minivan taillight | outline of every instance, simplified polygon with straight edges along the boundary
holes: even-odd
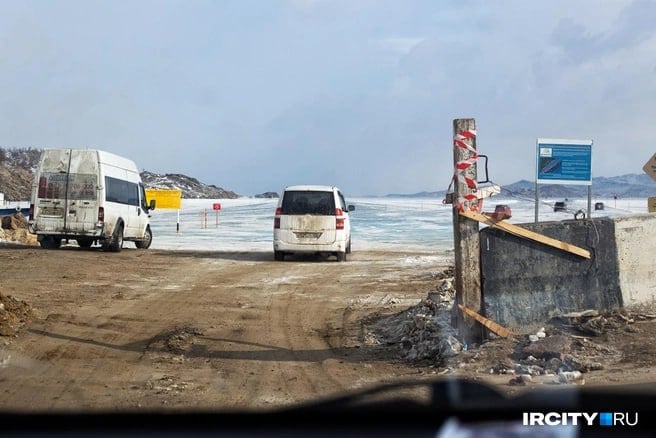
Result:
[[[43,176],[42,175],[39,179],[38,188],[38,192],[37,197],[40,198],[46,198],[47,178]]]
[[[276,208],[275,212],[274,223],[274,229],[280,229],[280,217],[278,216],[282,215],[282,208]]]
[[[104,221],[104,207],[99,207],[98,212],[98,222],[103,223]]]
[[[336,230],[344,230],[344,226],[345,220],[342,216],[343,216],[343,210],[339,208],[335,208],[336,222]]]

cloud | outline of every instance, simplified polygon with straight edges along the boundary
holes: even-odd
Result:
[[[286,0],[288,4],[289,4],[293,7],[299,8],[301,9],[305,9],[314,7],[323,2],[325,2],[325,0]]]
[[[383,38],[379,40],[381,47],[386,50],[389,50],[398,54],[405,55],[409,53],[413,48],[425,40],[425,38],[409,37],[389,37],[387,38]]]
[[[279,189],[288,183],[313,181],[339,185],[352,195],[443,189],[452,175],[452,118],[476,117],[479,127],[479,148],[490,156],[492,177],[502,183],[533,176],[535,137],[594,138],[596,175],[637,172],[652,153],[652,120],[656,115],[655,2],[612,2],[555,0],[547,2],[436,2],[429,0],[246,2],[137,2],[134,6],[117,8],[114,2],[61,2],[51,4],[11,3],[0,17],[0,145],[5,147],[74,145],[101,147],[133,157],[141,166],[157,172],[182,172],[244,194]]]
[[[560,21],[552,33],[551,40],[552,44],[562,52],[562,62],[576,64],[597,60],[621,50],[631,49],[656,35],[656,2],[652,1],[639,0],[631,3],[624,8],[613,25],[603,31],[593,34],[589,33],[583,25],[570,18],[565,18]]]

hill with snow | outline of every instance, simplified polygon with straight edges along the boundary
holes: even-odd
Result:
[[[34,175],[42,150],[33,148],[0,148],[0,193],[4,193],[5,201],[25,201],[30,199]],[[160,174],[144,171],[141,176],[146,188],[173,188],[182,189],[182,198],[231,199],[240,197],[236,193],[211,184],[205,184],[192,177],[180,174]]]

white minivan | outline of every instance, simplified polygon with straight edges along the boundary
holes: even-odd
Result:
[[[133,241],[137,248],[148,248],[153,240],[149,220],[149,211],[155,208],[154,200],[147,204],[145,190],[135,163],[128,159],[102,150],[62,149],[47,149],[42,152],[33,185],[29,222],[30,231],[35,234],[42,248],[50,249],[59,248],[63,240],[76,240],[80,247],[87,248],[97,241],[105,250],[120,251],[125,240]]]
[[[273,243],[275,260],[283,261],[286,254],[297,253],[314,253],[335,255],[338,261],[346,261],[346,256],[351,250],[351,228],[349,212],[354,210],[354,206],[347,206],[344,197],[338,188],[329,186],[309,185],[287,186],[278,202],[274,220],[274,239]]]

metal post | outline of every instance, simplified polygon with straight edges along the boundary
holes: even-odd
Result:
[[[535,218],[534,222],[537,223],[539,220],[539,207],[540,203],[539,190],[539,184],[536,180],[535,189]]]
[[[535,209],[534,222],[538,224],[539,218],[539,206],[540,202],[539,193],[539,184],[537,180],[538,175],[537,170],[539,167],[539,138],[536,142],[536,171],[535,194]]]
[[[481,338],[483,332],[474,319],[460,312],[457,306],[461,304],[478,313],[482,313],[479,241],[479,226],[478,222],[459,215],[460,201],[466,196],[476,192],[464,182],[457,177],[454,183],[453,221],[454,227],[455,271],[455,284],[456,294],[454,307],[456,312],[455,322],[461,338],[467,343]],[[453,124],[454,138],[464,132],[475,132],[476,126],[474,119],[454,119]],[[458,163],[471,158],[472,154],[470,150],[458,146],[454,140],[454,169]],[[463,171],[463,176],[474,181],[477,179],[477,171],[475,163]],[[475,150],[476,146],[476,137],[463,140]],[[469,208],[468,204],[463,208]]]
[[[588,197],[587,214],[587,218],[590,219],[591,218],[592,206],[592,186],[590,185],[588,185]]]

